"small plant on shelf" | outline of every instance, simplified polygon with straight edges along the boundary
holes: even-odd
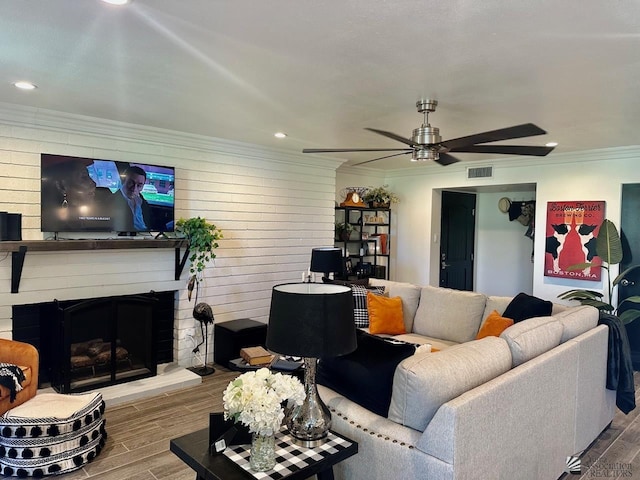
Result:
[[[363,196],[363,201],[367,202],[371,208],[389,208],[392,203],[399,203],[399,197],[388,189],[388,185],[385,185],[377,187],[369,187]]]
[[[190,284],[197,283],[202,279],[203,272],[209,262],[217,257],[214,251],[219,245],[217,241],[223,237],[222,231],[213,224],[198,216],[187,219],[179,219],[176,223],[176,231],[183,234],[189,243],[190,277]]]
[[[337,239],[344,241],[348,241],[354,229],[353,225],[347,222],[335,222],[335,234]]]

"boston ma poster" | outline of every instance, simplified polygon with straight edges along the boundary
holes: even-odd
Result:
[[[544,276],[595,281],[600,281],[602,268],[596,267],[569,271],[567,268],[573,265],[590,262],[600,265],[600,258],[595,255],[595,243],[599,228],[605,217],[604,211],[605,207],[605,201],[573,201],[569,202],[548,202],[547,207],[546,238],[545,269]]]

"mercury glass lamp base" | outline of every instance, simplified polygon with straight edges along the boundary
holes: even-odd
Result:
[[[328,434],[331,427],[331,414],[329,410],[319,397],[316,386],[315,379],[317,359],[315,358],[304,357],[305,369],[304,376],[305,398],[302,405],[296,408],[292,415],[288,418],[287,425],[289,432],[293,438],[293,443],[300,446],[311,448],[321,445],[327,441]]]

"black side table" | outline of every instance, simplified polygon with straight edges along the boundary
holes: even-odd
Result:
[[[198,480],[254,480],[258,478],[269,480],[276,479],[303,480],[317,473],[319,480],[333,480],[333,465],[356,454],[358,449],[357,443],[341,435],[330,432],[328,441],[321,446],[314,448],[305,448],[294,445],[286,431],[276,435],[276,465],[272,471],[255,473],[249,469],[249,445],[238,445],[227,448],[222,454],[209,455],[209,433],[208,428],[171,440],[169,449],[194,470]]]
[[[244,347],[257,346],[264,346],[266,339],[267,329],[267,325],[252,319],[244,318],[214,324],[214,362],[218,364],[226,367],[229,361],[240,356],[240,349]]]

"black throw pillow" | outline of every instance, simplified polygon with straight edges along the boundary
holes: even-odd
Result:
[[[506,308],[502,315],[503,317],[513,319],[515,323],[516,323],[529,318],[547,316],[551,315],[552,311],[552,302],[543,300],[522,292],[515,296]]]
[[[376,414],[387,417],[392,395],[393,377],[397,366],[401,361],[415,353],[415,346],[411,344],[396,344],[359,330],[357,330],[357,347],[354,352],[340,357],[322,358],[318,363],[316,374],[316,382],[329,388]]]

